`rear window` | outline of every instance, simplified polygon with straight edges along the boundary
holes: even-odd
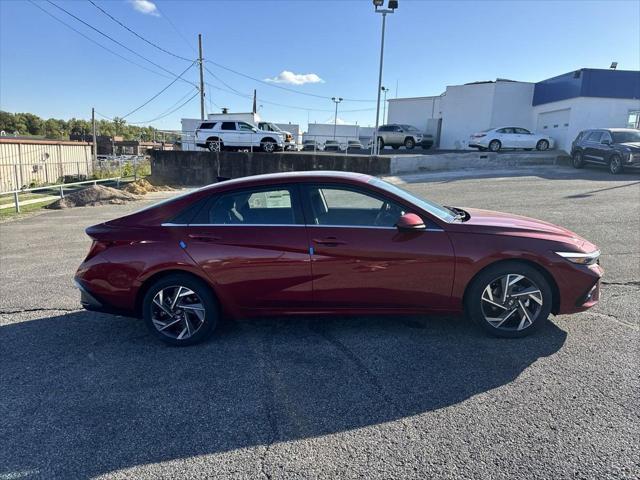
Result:
[[[204,122],[206,123],[202,123],[199,127],[199,129],[213,129],[216,124],[215,122]]]

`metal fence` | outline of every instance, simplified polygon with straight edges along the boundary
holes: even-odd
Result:
[[[83,161],[60,161],[44,152],[38,157],[23,157],[21,162],[11,162],[12,157],[0,157],[0,194],[8,194],[17,191],[26,191],[32,188],[86,181],[92,179],[99,179],[121,177],[132,177],[136,179],[140,176],[150,175],[150,165],[145,156],[127,156],[100,158],[94,166],[90,157]]]
[[[93,173],[91,158],[91,145],[80,143],[76,145],[47,143],[0,143],[0,192],[12,191],[12,190],[51,183],[60,183],[65,178],[89,178]]]
[[[194,131],[182,131],[182,150],[204,150],[217,151],[230,149],[250,152],[259,151],[305,151],[335,153],[350,155],[356,154],[361,155],[371,153],[371,137],[363,137],[332,135],[316,135],[302,134],[302,143],[288,142],[283,142],[275,136],[270,137],[277,141],[275,145],[270,141],[263,141],[267,134],[259,134],[249,131],[236,131],[222,132],[223,140],[212,140],[200,139],[202,145],[206,144],[206,147],[198,146]],[[216,137],[215,133],[211,133],[210,137]]]

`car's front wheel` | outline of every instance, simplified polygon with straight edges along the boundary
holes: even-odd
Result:
[[[410,138],[406,138],[404,142],[404,145],[406,149],[412,149],[415,147],[415,143],[414,139],[409,137]]]
[[[473,281],[465,297],[465,312],[488,333],[495,336],[512,338],[523,337],[532,333],[545,323],[551,311],[552,303],[552,291],[548,281],[538,270],[526,264],[518,262],[504,262],[488,268],[479,274]]]
[[[263,140],[261,143],[262,150],[267,153],[273,153],[276,149],[276,144],[274,141],[270,140],[266,139],[268,140]]]
[[[613,155],[610,160],[609,163],[609,171],[613,174],[617,174],[622,173],[623,169],[622,161],[619,155]]]
[[[498,140],[492,140],[488,145],[489,150],[493,152],[498,152],[501,148],[502,146],[500,141]]]
[[[202,281],[188,274],[173,274],[160,279],[150,286],[145,295],[142,304],[144,321],[151,333],[158,338],[168,344],[180,346],[192,345],[205,340],[210,336],[218,323],[219,311],[217,303],[209,287]]]

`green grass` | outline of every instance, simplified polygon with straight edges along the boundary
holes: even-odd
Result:
[[[36,212],[42,209],[46,206],[57,200],[53,200],[49,199],[41,202],[25,205],[20,205],[20,213],[16,213],[14,208],[8,208],[0,209],[0,220],[6,220],[15,218],[19,218],[26,215]],[[4,201],[1,203],[5,203]]]

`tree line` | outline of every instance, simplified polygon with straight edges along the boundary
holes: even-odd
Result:
[[[5,132],[6,136],[13,136],[16,131],[19,136],[42,136],[48,139],[67,140],[71,134],[77,134],[92,135],[91,121],[73,118],[66,120],[52,118],[44,119],[34,114],[28,113],[13,113],[0,111],[0,130]],[[155,128],[128,125],[125,120],[116,117],[112,120],[96,120],[96,135],[115,136],[121,136],[126,140],[137,140],[150,141],[154,139]],[[160,140],[162,135],[158,135],[155,139]]]

